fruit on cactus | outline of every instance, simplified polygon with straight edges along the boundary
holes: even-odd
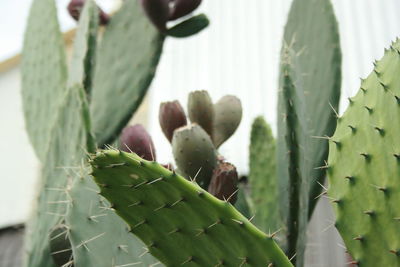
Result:
[[[138,237],[145,243],[147,250],[167,266],[264,266],[293,267],[289,260],[272,238],[259,230],[254,226],[229,203],[217,199],[196,184],[162,167],[157,163],[143,160],[135,154],[112,150],[98,151],[91,159],[92,174],[100,189],[100,194],[106,198],[111,204],[116,213],[128,223],[130,232]]]
[[[169,20],[174,20],[184,16],[187,15],[193,11],[200,5],[202,1],[200,0],[174,0],[170,1],[172,3],[172,7],[171,7],[169,16]]]
[[[242,108],[240,99],[235,96],[231,95],[226,95],[221,98],[214,106],[213,136],[213,140],[214,144],[217,148],[224,142],[231,137],[238,127],[241,121],[242,117]]]
[[[164,102],[160,104],[159,113],[159,122],[162,130],[164,134],[171,143],[174,131],[178,128],[186,125],[187,121],[185,113],[181,105],[178,100],[174,100],[176,101]]]
[[[166,29],[166,24],[168,20],[169,14],[169,0],[140,0],[140,2],[146,14],[150,20],[157,28],[160,32],[164,32]]]
[[[78,21],[80,17],[80,15],[86,1],[87,0],[71,0],[67,7],[67,9],[72,18]],[[99,21],[101,25],[105,25],[108,24],[109,20],[110,19],[108,14],[104,12],[101,8],[97,7],[98,8],[99,16]]]
[[[128,126],[122,131],[120,139],[120,149],[127,152],[134,152],[142,158],[147,160],[151,160],[156,161],[156,154],[153,142],[151,137],[142,124],[137,124],[132,126]]]
[[[188,114],[190,119],[192,123],[196,123],[202,127],[208,134],[211,137],[213,133],[214,108],[211,98],[207,91],[203,90],[194,91],[189,94],[188,101]]]
[[[238,184],[238,174],[235,166],[227,162],[220,162],[214,170],[210,183],[208,187],[208,192],[219,199],[228,201],[232,204],[236,203],[237,198]]]
[[[188,179],[195,179],[198,184],[204,188],[208,187],[214,169],[217,164],[217,153],[208,134],[197,124],[192,124],[177,129],[174,133],[172,141],[173,154],[180,173],[181,174]]]

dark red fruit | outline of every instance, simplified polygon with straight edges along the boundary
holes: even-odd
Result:
[[[160,104],[159,115],[159,122],[162,130],[165,135],[170,142],[172,141],[173,134],[176,129],[183,126],[187,125],[187,121],[185,113],[182,107],[179,102],[176,100],[171,102],[165,102]]]
[[[137,125],[125,127],[120,137],[120,149],[123,151],[136,153],[139,156],[144,159],[154,161],[156,160],[156,155],[154,145],[151,137],[145,129],[141,124],[135,124]]]
[[[77,21],[78,21],[82,10],[86,0],[71,0],[67,7],[68,11],[72,18],[73,18]],[[98,7],[99,11],[99,21],[101,25],[104,25],[108,24],[109,20],[109,15],[107,14],[102,10]]]
[[[212,177],[207,191],[219,199],[224,200],[228,200],[231,204],[235,203],[237,199],[238,181],[238,174],[236,169],[234,165],[226,162],[222,162],[214,169]]]
[[[192,12],[193,11],[201,4],[201,0],[175,0],[171,1],[173,3],[172,7],[170,11],[169,20],[174,20],[184,16]]]
[[[140,0],[144,10],[146,14],[152,23],[163,33],[166,29],[166,24],[168,20],[169,16],[170,9],[169,8],[169,0]]]

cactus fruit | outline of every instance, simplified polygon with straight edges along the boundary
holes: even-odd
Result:
[[[192,123],[196,123],[202,127],[208,134],[211,137],[213,133],[214,109],[212,101],[207,91],[202,90],[200,91],[194,91],[189,94],[188,101],[188,114],[190,119]]]
[[[86,0],[71,0],[67,7],[67,9],[71,17],[76,21],[78,21],[80,18],[81,12],[85,4]],[[101,8],[97,7],[98,11],[98,13],[99,21],[101,25],[105,25],[108,24],[110,18],[109,17]]]
[[[235,166],[229,163],[225,162],[220,162],[216,167],[213,172],[213,174],[207,191],[214,196],[219,199],[228,201],[232,204],[236,204],[235,203],[237,199],[238,185],[238,174]]]
[[[200,266],[243,266],[247,264],[257,266],[272,266],[287,267],[292,266],[286,255],[282,252],[273,240],[253,226],[248,220],[235,210],[231,204],[217,199],[208,193],[197,185],[170,171],[163,168],[155,162],[148,162],[133,154],[110,150],[97,152],[91,161],[93,176],[101,191],[100,193],[112,203],[113,209],[130,225],[130,232],[141,238],[146,245],[148,251],[154,255],[167,266],[195,265]]]
[[[71,244],[69,240],[69,228],[62,224],[57,226],[51,231],[49,237],[50,241],[50,252],[55,264],[60,267],[65,266],[69,266],[73,267],[73,260],[72,249]]]
[[[400,70],[400,42],[398,38],[385,53],[382,59],[374,64],[375,68],[371,74],[361,82],[361,88],[355,96],[349,99],[350,103],[343,116],[338,119],[338,125],[334,134],[329,140],[329,153],[328,168],[329,188],[328,193],[332,201],[337,218],[335,225],[343,238],[346,246],[354,261],[359,266],[367,267],[374,266],[400,266],[399,256],[400,242],[399,216],[400,212],[399,202],[400,198],[399,183],[400,179],[399,166],[399,157],[400,145],[399,138],[400,128],[399,124],[400,82],[399,76]]]
[[[159,111],[159,122],[162,130],[164,134],[170,142],[172,142],[173,132],[178,128],[187,125],[187,121],[185,113],[179,101],[175,100],[175,101],[161,103]]]
[[[306,226],[322,188],[326,169],[322,167],[327,159],[328,147],[327,141],[316,137],[330,136],[334,131],[336,124],[336,115],[334,109],[337,109],[340,95],[341,75],[341,59],[340,44],[337,24],[332,6],[329,0],[294,0],[289,15],[285,29],[282,53],[282,62],[280,78],[281,83],[278,104],[278,124],[277,169],[280,185],[281,207],[283,219],[287,224],[288,234],[288,255],[296,255],[293,261],[299,266],[303,265],[304,256]]]
[[[140,0],[143,9],[150,20],[157,28],[160,32],[164,32],[166,29],[166,24],[168,20],[170,11],[169,4],[170,0]]]
[[[202,0],[173,0],[172,3],[173,4],[170,10],[169,19],[170,20],[174,20],[187,15],[196,9],[201,4]]]
[[[214,144],[217,148],[230,137],[236,130],[240,123],[242,116],[242,108],[240,99],[235,96],[230,95],[226,95],[221,98],[214,106],[213,136],[213,140]]]
[[[134,152],[142,158],[148,160],[156,161],[156,154],[154,145],[151,137],[144,127],[140,124],[137,124],[133,126],[127,126],[122,132],[120,139],[120,146],[121,150],[128,152]]]
[[[208,134],[201,127],[196,124],[185,126],[175,130],[172,141],[173,154],[175,158],[175,161],[179,170],[183,176],[189,179],[195,179],[198,184],[204,188],[208,187],[214,169],[217,164],[217,153]]]
[[[119,11],[112,17],[109,24],[105,29],[99,48],[96,52],[96,66],[94,72],[93,82],[91,94],[91,104],[90,108],[94,135],[96,136],[98,145],[101,146],[112,143],[118,136],[140,104],[155,73],[162,49],[164,38],[153,25],[149,22],[142,9],[138,1],[124,1],[123,5]]]

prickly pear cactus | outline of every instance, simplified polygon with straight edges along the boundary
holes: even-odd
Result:
[[[251,187],[252,211],[254,215],[253,223],[265,232],[274,232],[283,226],[279,216],[279,207],[277,181],[276,170],[275,146],[275,141],[270,128],[262,116],[255,118],[253,123],[250,138],[250,149],[249,153],[250,157],[249,162],[249,177],[248,179]]]
[[[330,184],[328,193],[332,200],[337,217],[336,226],[344,240],[347,248],[357,265],[365,267],[374,266],[400,266],[400,237],[399,219],[400,209],[399,205],[400,195],[398,188],[400,180],[399,168],[400,164],[400,144],[399,140],[400,126],[398,122],[400,118],[400,57],[400,40],[397,40],[385,53],[382,59],[375,64],[374,70],[361,84],[361,88],[355,97],[349,99],[350,103],[344,115],[339,118],[337,128],[334,135],[330,139],[328,168],[328,175]]]
[[[54,0],[35,0],[32,5],[26,28],[22,57],[21,71],[22,75],[22,96],[24,111],[26,128],[31,142],[37,155],[41,161],[45,161],[48,141],[50,139],[53,123],[57,115],[59,107],[67,88],[67,68],[65,56],[64,45],[57,18],[57,12]],[[46,109],[42,108],[45,102]]]
[[[214,169],[217,164],[217,152],[209,136],[201,127],[196,124],[192,124],[184,127],[178,128],[174,133],[172,142],[173,154],[175,158],[175,161],[179,169],[183,176],[189,179],[196,179],[199,185],[204,188],[208,187]]]
[[[317,182],[323,183],[325,175],[324,162],[327,158],[328,146],[326,140],[315,138],[333,134],[336,123],[336,115],[334,109],[337,109],[340,94],[341,74],[341,56],[337,23],[329,0],[294,0],[290,12],[284,35],[278,109],[278,138],[277,153],[278,157],[277,168],[280,186],[281,205],[282,215],[288,229],[288,255],[297,255],[294,259],[298,266],[302,266],[305,241],[305,234],[307,222],[312,212],[322,187]]]
[[[97,152],[92,158],[93,177],[101,189],[101,194],[109,200],[116,211],[130,226],[130,232],[140,237],[147,246],[147,250],[168,266],[243,266],[247,265],[260,266],[292,266],[288,259],[273,240],[256,228],[229,203],[216,199],[196,184],[162,167],[156,163],[143,160],[136,155],[114,150]]]
[[[107,26],[100,45],[96,53],[96,67],[94,71],[93,84],[91,95],[91,115],[93,123],[93,131],[96,137],[99,146],[110,143],[115,139],[134,113],[140,104],[155,73],[162,49],[164,38],[153,25],[145,15],[139,1],[125,1],[122,7],[112,18],[110,22]]]
[[[190,93],[188,99],[188,114],[190,119],[192,123],[195,123],[201,126],[208,134],[211,138],[213,135],[214,107],[211,98],[207,91],[203,90],[201,91],[195,91]]]

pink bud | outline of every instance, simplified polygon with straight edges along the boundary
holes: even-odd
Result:
[[[201,3],[201,0],[173,0],[175,1],[171,1],[174,3],[170,13],[169,20],[174,20],[178,18],[182,17],[190,13],[196,9]]]
[[[187,125],[187,120],[183,109],[178,100],[170,102],[165,102],[160,104],[159,115],[159,121],[161,128],[167,139],[171,142],[175,129]]]

